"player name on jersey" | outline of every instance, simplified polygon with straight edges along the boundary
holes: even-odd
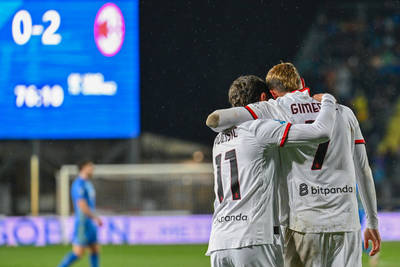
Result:
[[[317,113],[320,111],[321,107],[321,103],[294,103],[290,105],[290,107],[292,114],[305,113]]]
[[[236,130],[236,127],[233,128],[228,130],[223,133],[221,133],[216,137],[214,142],[214,146],[217,145],[230,141],[237,137],[238,137]]]

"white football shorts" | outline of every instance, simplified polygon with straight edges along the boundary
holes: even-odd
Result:
[[[362,246],[361,231],[347,232],[323,233],[302,233],[287,229],[285,237],[285,251],[284,255],[285,261],[285,267],[360,267],[362,266]]]
[[[257,245],[253,246],[234,249],[228,249],[215,251],[211,253],[211,267],[284,267],[283,258],[283,250],[280,244],[266,244],[264,245]]]

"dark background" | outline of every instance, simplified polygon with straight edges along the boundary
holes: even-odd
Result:
[[[330,1],[265,1],[261,0],[239,1],[176,1],[142,0],[140,4],[140,50],[141,72],[141,116],[142,136],[137,140],[100,139],[92,140],[0,140],[0,186],[10,193],[11,200],[10,209],[3,214],[23,215],[29,213],[30,179],[30,158],[33,153],[38,154],[40,159],[40,195],[50,197],[49,205],[41,205],[41,212],[54,212],[55,190],[55,173],[64,164],[75,164],[83,159],[92,159],[95,163],[170,162],[179,162],[193,159],[191,152],[185,147],[182,154],[175,152],[182,146],[180,140],[201,143],[202,147],[190,146],[193,151],[200,150],[205,153],[205,160],[209,161],[211,146],[215,134],[204,125],[207,115],[215,109],[228,107],[227,92],[232,81],[241,75],[252,74],[265,78],[268,69],[281,61],[293,61],[301,47],[312,24],[316,22],[316,15]],[[169,145],[168,149],[159,144]]]
[[[318,8],[324,1],[211,1],[140,1],[141,88],[142,118],[142,130],[210,145],[214,135],[205,125],[205,118],[214,109],[228,107],[227,92],[232,81],[240,75],[253,74],[264,78],[269,68],[282,61],[292,61],[315,18]]]

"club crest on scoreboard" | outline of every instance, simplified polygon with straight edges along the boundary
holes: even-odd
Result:
[[[94,26],[94,36],[95,42],[99,50],[104,56],[111,57],[117,54],[120,50],[123,44],[125,35],[125,24],[123,16],[121,11],[118,6],[113,3],[105,3],[99,10],[96,16]]]

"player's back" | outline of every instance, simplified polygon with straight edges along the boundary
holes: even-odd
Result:
[[[356,139],[358,123],[350,109],[338,104],[335,125],[329,142],[318,145],[308,145],[296,148],[290,147],[281,150],[282,168],[283,174],[288,177],[288,186],[290,206],[290,229],[301,232],[331,232],[354,231],[359,229],[356,195],[356,183],[353,159],[354,140]],[[310,123],[317,117],[321,104],[303,92],[294,92],[277,99],[277,104],[286,111],[285,118],[294,123]]]
[[[216,196],[214,204],[214,213],[208,253],[217,250],[244,247],[253,245],[270,244],[274,243],[274,231],[279,224],[278,205],[276,197],[278,188],[276,165],[279,161],[278,147],[285,130],[284,122],[269,120],[272,129],[268,135],[264,135],[261,143],[257,136],[258,126],[267,121],[259,120],[258,121],[246,122],[234,128],[227,132],[218,134],[214,142],[213,153],[214,176],[215,184],[214,188]]]

